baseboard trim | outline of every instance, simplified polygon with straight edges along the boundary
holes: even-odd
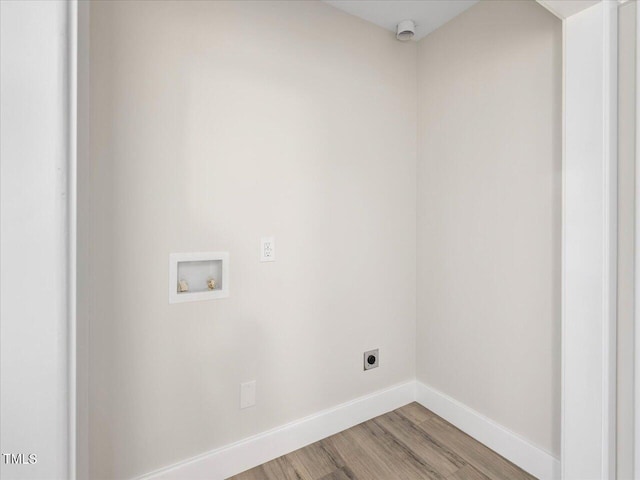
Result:
[[[364,396],[232,444],[200,455],[142,476],[139,480],[188,480],[204,479],[211,480],[222,480],[298,449],[414,401],[416,394],[414,380]]]
[[[560,461],[548,452],[532,444],[525,439],[449,396],[420,382],[416,382],[416,401],[501,455],[524,470],[541,480],[555,480],[560,478]]]
[[[540,480],[556,480],[560,478],[560,463],[557,458],[518,435],[449,396],[420,382],[410,381],[361,397],[226,446],[213,450],[142,476],[137,480],[221,480],[269,461],[414,401],[421,404]]]

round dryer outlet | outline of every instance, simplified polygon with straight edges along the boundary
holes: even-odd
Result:
[[[364,352],[364,370],[368,370],[379,367],[379,353],[378,349]]]

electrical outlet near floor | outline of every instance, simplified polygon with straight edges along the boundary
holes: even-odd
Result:
[[[379,349],[369,350],[371,351],[364,352],[364,371],[368,370],[379,367]]]
[[[256,380],[246,382],[240,384],[240,408],[242,409],[250,407],[255,405],[256,401]]]

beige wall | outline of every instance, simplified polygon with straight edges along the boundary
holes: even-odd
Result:
[[[559,449],[561,22],[533,2],[482,2],[416,44],[397,42],[392,34],[320,2],[94,2],[91,6],[91,158],[79,166],[79,318],[90,321],[89,441],[91,478],[125,478],[141,474],[416,376],[557,455]],[[209,250],[231,252],[231,297],[225,300],[169,305],[167,298],[168,253]],[[257,407],[239,410],[239,382],[257,379]],[[276,236],[277,262],[258,263],[259,238]],[[380,347],[381,368],[362,373],[362,351]]]
[[[618,182],[618,350],[618,400],[617,443],[618,449],[617,464],[619,480],[630,480],[634,478],[633,473],[634,377],[634,297],[635,187],[635,143],[636,21],[636,2],[630,2],[619,7],[619,85],[618,116],[619,133]]]
[[[533,1],[483,1],[419,42],[419,85],[417,335],[417,378],[510,429],[536,445],[558,456],[560,437],[560,275],[561,215],[561,21]]]
[[[91,21],[91,160],[80,167],[81,242],[80,317],[90,320],[90,478],[123,478],[141,474],[349,400],[415,377],[416,195],[416,44],[397,42],[393,34],[319,2],[130,2],[92,2]],[[231,296],[223,300],[169,305],[167,297],[168,253],[211,250],[231,252]],[[257,407],[239,410],[239,383],[257,379]],[[277,262],[258,263],[259,239],[269,234],[276,237]],[[362,352],[378,346],[382,355],[380,369],[362,372]]]

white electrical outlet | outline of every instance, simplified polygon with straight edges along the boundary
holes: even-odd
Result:
[[[250,407],[255,405],[256,401],[256,382],[254,379],[253,381],[242,383],[240,385],[240,408],[242,409]]]
[[[260,262],[268,262],[275,261],[275,242],[274,237],[263,237],[261,239]]]

